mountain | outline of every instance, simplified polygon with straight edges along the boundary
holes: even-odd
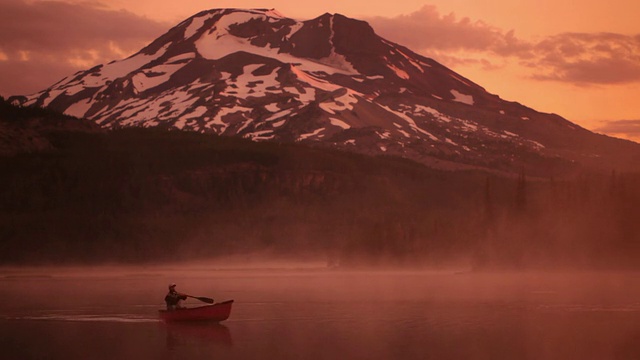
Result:
[[[78,117],[85,117],[106,128],[135,127],[161,127],[249,138],[256,141],[299,142],[375,155],[385,154],[399,156],[438,168],[451,169],[478,168],[511,173],[524,171],[529,175],[549,176],[569,173],[581,167],[597,167],[608,170],[640,170],[640,144],[595,134],[554,114],[541,113],[520,104],[504,100],[435,61],[378,36],[367,23],[337,14],[325,14],[312,20],[300,21],[288,18],[274,10],[215,9],[201,12],[185,20],[129,58],[80,71],[33,95],[11,97],[11,102],[22,105],[46,107]]]

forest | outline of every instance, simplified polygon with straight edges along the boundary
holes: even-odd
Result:
[[[523,172],[514,176],[482,171],[445,171],[432,169],[405,159],[385,156],[373,157],[289,143],[255,142],[243,139],[179,131],[137,128],[106,130],[49,111],[17,108],[2,101],[0,108],[0,134],[5,150],[13,144],[23,144],[0,155],[0,264],[104,263],[109,262],[127,263],[192,260],[261,253],[277,256],[302,256],[326,259],[329,266],[440,266],[464,262],[476,269],[509,268],[636,268],[640,262],[640,173],[597,172],[586,169],[571,178],[535,178]]]

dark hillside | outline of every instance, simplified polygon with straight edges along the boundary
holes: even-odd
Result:
[[[0,156],[14,155],[22,153],[26,153],[53,150],[56,146],[50,142],[52,133],[65,132],[73,133],[82,132],[97,132],[101,131],[98,125],[90,121],[73,117],[48,109],[36,107],[22,107],[14,106],[0,96]]]
[[[141,129],[127,129],[103,133],[58,133],[49,138],[57,150],[0,158],[3,174],[0,179],[4,225],[5,253],[32,258],[49,258],[53,254],[91,259],[103,256],[105,247],[111,250],[107,254],[132,259],[181,254],[185,251],[201,254],[213,254],[274,248],[318,251],[327,247],[325,242],[335,237],[346,241],[347,231],[365,232],[367,222],[385,223],[388,217],[414,218],[422,207],[438,208],[439,213],[466,205],[464,198],[475,197],[477,190],[465,186],[452,175],[435,172],[405,160],[390,158],[374,158],[289,144],[255,143],[246,140],[184,132]]]
[[[0,157],[0,260],[4,263],[32,262],[79,262],[176,260],[261,252],[284,255],[304,254],[326,257],[330,263],[440,264],[463,259],[479,267],[581,266],[635,267],[640,256],[640,177],[636,174],[585,174],[570,180],[501,177],[480,172],[450,172],[434,170],[407,160],[391,157],[373,157],[292,144],[254,142],[238,138],[156,129],[132,128],[108,131],[67,125],[80,119],[42,115],[36,110],[4,107],[0,118],[29,123],[51,116],[53,123],[65,125],[35,128],[34,134],[48,141],[49,146]]]

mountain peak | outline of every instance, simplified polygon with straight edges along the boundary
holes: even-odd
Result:
[[[275,8],[268,9],[266,8],[252,8],[248,9],[242,8],[213,8],[215,9],[204,10],[190,17],[183,22],[185,22],[190,19],[199,17],[207,15],[213,15],[217,14],[222,15],[227,15],[235,13],[260,14],[270,17],[275,18],[285,18],[285,16]]]

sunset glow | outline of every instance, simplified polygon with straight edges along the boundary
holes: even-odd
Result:
[[[472,359],[640,359],[640,21],[640,1],[506,0],[331,0],[311,2],[240,0],[0,0],[0,282],[6,296],[0,307],[0,335],[5,359],[239,359],[291,360],[360,359],[375,360]]]

